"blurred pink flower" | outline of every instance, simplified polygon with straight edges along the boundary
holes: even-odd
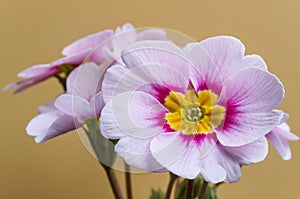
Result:
[[[67,93],[61,95],[56,99],[55,104],[49,102],[46,106],[42,106],[38,109],[40,114],[32,119],[29,123],[26,129],[28,134],[32,136],[36,136],[35,142],[40,143],[78,128],[82,126],[86,119],[99,117],[104,104],[100,90],[100,82],[99,80],[102,75],[102,70],[94,63],[86,63],[72,71],[67,80]]]
[[[287,160],[291,159],[291,151],[288,141],[295,141],[299,140],[299,137],[291,132],[289,125],[285,122],[288,118],[288,116],[286,113],[279,125],[276,127],[269,133],[266,136],[271,142],[275,148],[277,152],[281,157],[282,159]]]
[[[15,88],[14,94],[20,92],[28,88],[49,78],[59,74],[65,71],[72,70],[80,65],[85,61],[94,62],[98,64],[102,64],[107,62],[111,62],[119,56],[121,51],[131,43],[142,40],[161,40],[166,39],[166,34],[163,30],[157,29],[151,29],[138,33],[134,27],[128,23],[120,27],[118,27],[114,33],[113,30],[107,30],[90,35],[76,41],[65,47],[62,52],[65,57],[59,59],[49,64],[39,64],[26,69],[18,74],[18,77],[23,78],[23,79],[17,82],[7,85],[4,90]]]
[[[70,131],[76,129],[75,123],[73,117],[65,114],[55,107],[53,103],[49,101],[46,105],[42,106],[39,107],[39,115],[33,118],[29,123],[26,128],[28,135],[35,136],[35,142],[37,143],[41,143],[46,141],[59,135],[61,135]]]
[[[262,161],[268,153],[268,145],[264,136],[274,128],[283,116],[283,112],[276,109],[284,97],[284,91],[283,86],[277,77],[267,71],[266,66],[262,58],[256,55],[244,56],[245,49],[242,43],[235,38],[222,36],[208,39],[198,43],[191,43],[182,49],[167,41],[146,41],[135,43],[121,53],[122,63],[113,66],[106,72],[102,87],[103,98],[106,104],[101,114],[100,125],[101,131],[104,136],[111,139],[120,139],[115,147],[116,152],[129,164],[148,171],[158,171],[164,168],[184,178],[195,179],[200,173],[206,181],[217,183],[222,181],[231,182],[239,180],[241,173],[240,165],[245,165]]]

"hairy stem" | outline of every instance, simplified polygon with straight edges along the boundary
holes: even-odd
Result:
[[[204,180],[201,187],[200,193],[198,199],[204,199],[207,186],[208,186],[208,182],[207,182]]]
[[[127,199],[131,199],[133,198],[132,189],[131,175],[130,171],[130,167],[129,165],[125,163],[125,175],[126,187]]]
[[[186,193],[186,199],[192,199],[193,198],[194,186],[194,179],[190,180],[192,179],[189,179],[188,182]]]
[[[100,162],[99,162],[102,167],[103,167],[105,171],[111,187],[114,195],[115,199],[123,199],[123,198],[118,182],[113,169],[112,168],[105,165]]]
[[[172,190],[174,183],[178,177],[179,176],[177,176],[170,172],[170,177],[166,193],[165,198],[166,199],[170,199],[172,191]]]

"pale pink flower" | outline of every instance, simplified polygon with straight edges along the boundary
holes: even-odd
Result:
[[[76,129],[75,123],[73,117],[65,114],[55,107],[53,103],[49,101],[46,105],[42,106],[39,107],[39,114],[30,121],[26,128],[28,135],[35,136],[35,142],[37,143],[41,143],[46,141],[59,135],[61,135],[70,131]]]
[[[138,34],[137,31],[131,24],[127,23],[121,27],[118,27],[115,32],[112,30],[107,30],[90,35],[76,41],[65,47],[62,51],[63,58],[61,58],[49,64],[39,64],[26,69],[18,74],[18,77],[23,78],[23,79],[17,82],[7,85],[3,90],[8,90],[12,88],[16,88],[15,93],[20,92],[28,88],[49,78],[59,74],[66,70],[71,70],[80,65],[85,61],[100,64],[110,63],[119,57],[122,50],[129,45],[137,41],[146,40],[162,40],[166,39],[166,35],[165,31],[158,29],[152,29],[146,30]]]
[[[42,106],[38,109],[40,114],[32,119],[29,123],[26,129],[28,134],[32,136],[36,136],[35,142],[40,143],[52,138],[63,134],[80,127],[84,124],[85,120],[92,118],[99,117],[104,104],[100,90],[100,82],[99,80],[103,71],[94,63],[86,63],[72,71],[67,80],[67,93],[61,95],[56,99],[55,104],[49,102],[46,106]]]
[[[197,43],[191,43],[182,49],[167,41],[147,41],[135,43],[121,53],[122,63],[113,66],[106,72],[102,87],[103,97],[106,104],[101,114],[100,125],[101,131],[104,136],[111,139],[120,139],[115,147],[116,152],[129,164],[148,171],[159,171],[162,167],[184,178],[195,179],[200,173],[205,180],[214,183],[223,181],[230,182],[237,181],[241,175],[240,165],[245,165],[261,161],[267,156],[268,146],[265,136],[276,126],[283,116],[283,112],[276,109],[284,97],[284,91],[283,86],[277,77],[267,71],[264,61],[258,55],[244,56],[244,46],[240,41],[232,37],[216,37]]]
[[[269,133],[266,136],[271,142],[275,148],[277,152],[281,157],[283,160],[287,160],[291,159],[291,151],[288,141],[295,141],[299,140],[299,137],[291,132],[289,125],[285,122],[288,118],[288,116],[286,113],[279,125],[276,127]]]

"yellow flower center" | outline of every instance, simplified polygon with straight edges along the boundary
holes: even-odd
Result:
[[[166,115],[166,119],[171,128],[177,131],[181,131],[186,134],[207,134],[213,132],[213,128],[219,125],[222,121],[224,117],[225,109],[223,106],[216,105],[217,100],[218,96],[208,90],[201,91],[197,93],[193,90],[187,90],[185,95],[177,92],[171,92],[165,99],[165,107],[170,111]]]

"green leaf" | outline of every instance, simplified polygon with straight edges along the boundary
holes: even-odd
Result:
[[[114,150],[114,144],[111,140],[107,139],[101,134],[100,129],[99,122],[97,118],[92,118],[85,121],[85,127],[83,127],[89,140],[96,157],[99,161],[104,167],[108,168],[112,166],[116,158],[116,154]]]
[[[151,190],[151,194],[150,199],[164,199],[165,198],[165,194],[164,191],[163,191],[160,189],[155,190],[155,189],[152,188]]]

